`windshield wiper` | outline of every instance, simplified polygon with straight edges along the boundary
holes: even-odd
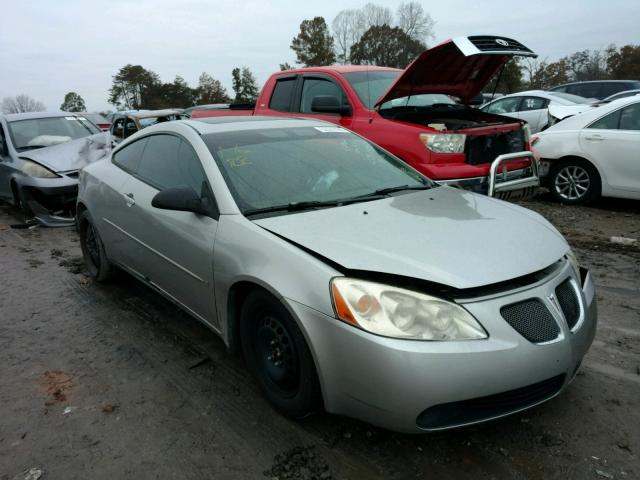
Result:
[[[376,190],[375,191],[363,196],[368,196],[385,195],[396,192],[408,190],[423,190],[430,189],[431,185],[421,184],[419,185],[414,185],[412,186],[406,185],[391,187],[384,188]]]
[[[260,214],[284,211],[292,212],[293,211],[299,211],[317,208],[337,206],[346,203],[342,200],[332,200],[328,201],[309,201],[291,202],[287,204],[283,204],[267,207],[243,210],[244,216],[250,216]]]

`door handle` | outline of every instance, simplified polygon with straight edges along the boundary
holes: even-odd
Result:
[[[593,135],[591,136],[586,136],[585,138],[586,140],[595,141],[600,141],[605,140],[602,136],[598,135]]]
[[[126,193],[128,194],[124,194],[125,200],[126,203],[129,207],[134,205],[135,203],[135,199],[133,193]]]

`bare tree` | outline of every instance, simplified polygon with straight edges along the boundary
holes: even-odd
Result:
[[[357,11],[352,9],[347,9],[339,12],[332,22],[332,28],[336,51],[336,57],[339,62],[344,64],[349,62],[349,53],[351,46],[355,42],[353,38],[354,36],[354,30],[353,28],[357,20]]]
[[[366,3],[359,12],[361,17],[361,25],[363,32],[358,36],[361,36],[364,32],[368,30],[373,26],[378,26],[387,25],[392,26],[393,22],[393,16],[389,8],[384,7],[371,3]]]
[[[434,37],[433,29],[435,22],[429,14],[424,12],[424,10],[420,3],[412,1],[413,2],[404,2],[400,4],[397,10],[397,26],[403,30],[407,35],[416,40],[424,42]]]
[[[46,110],[45,105],[41,102],[36,100],[25,94],[20,94],[15,97],[7,97],[3,98],[1,108],[2,112],[6,114],[29,112],[37,112]]]

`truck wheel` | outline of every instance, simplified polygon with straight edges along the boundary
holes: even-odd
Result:
[[[587,204],[591,202],[600,195],[601,189],[601,179],[595,167],[586,161],[577,158],[561,161],[552,165],[549,176],[549,180],[548,184],[550,191],[555,199],[564,204]]]
[[[243,304],[240,319],[241,340],[243,353],[248,368],[256,378],[264,395],[276,410],[288,417],[296,419],[302,418],[316,411],[320,404],[320,388],[313,360],[303,335],[290,314],[280,302],[267,292],[260,290],[256,290],[249,294]]]
[[[85,210],[79,215],[78,224],[81,248],[83,255],[85,266],[90,276],[100,282],[105,281],[112,277],[114,273],[114,267],[106,256],[103,244],[97,230],[94,225],[88,212]]]

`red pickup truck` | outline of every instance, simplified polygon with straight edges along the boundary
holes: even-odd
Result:
[[[532,195],[539,185],[537,161],[530,150],[528,128],[521,120],[484,112],[466,105],[514,55],[536,57],[535,53],[517,41],[505,37],[485,36],[471,36],[451,39],[424,52],[404,70],[367,66],[331,66],[294,69],[273,74],[263,87],[254,109],[250,110],[230,106],[226,109],[198,110],[193,112],[192,118],[228,115],[255,115],[308,117],[325,120],[349,129],[383,147],[435,181],[473,190],[506,199]]]

